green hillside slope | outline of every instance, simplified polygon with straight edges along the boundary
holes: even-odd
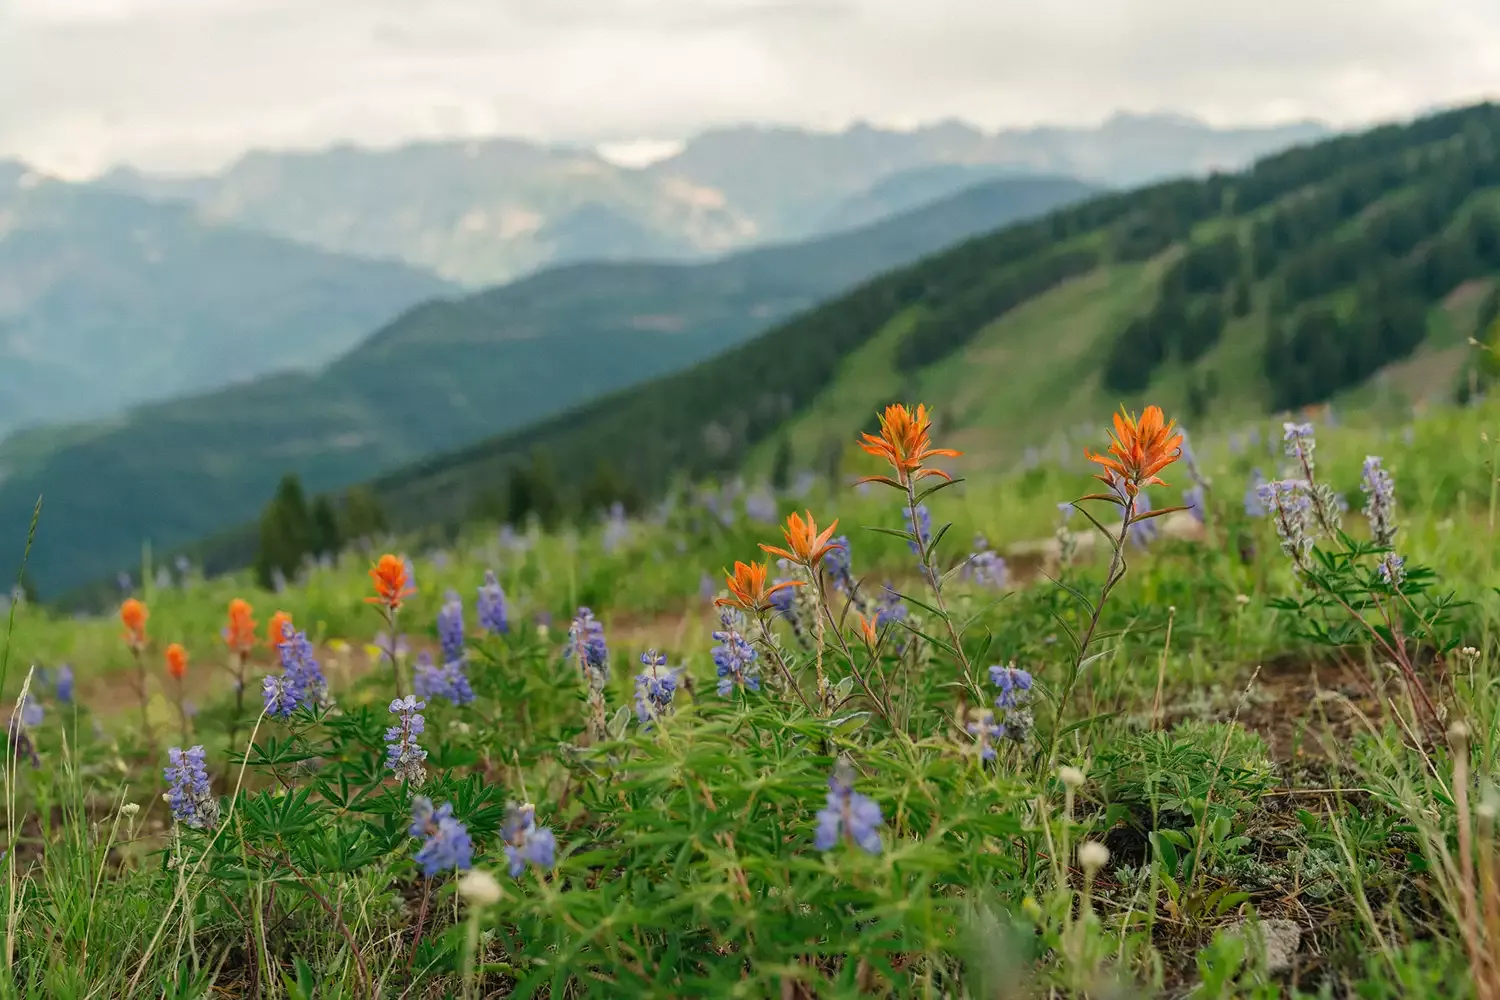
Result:
[[[765,248],[698,265],[598,264],[561,268],[467,298],[435,301],[413,308],[317,375],[271,376],[215,394],[144,407],[106,424],[23,433],[0,445],[0,526],[24,538],[25,518],[38,493],[48,495],[48,510],[33,554],[32,573],[45,592],[129,566],[146,538],[159,547],[183,544],[252,516],[284,472],[296,472],[314,491],[339,488],[411,461],[515,429],[624,386],[691,365],[848,286],[970,235],[1086,197],[1093,189],[1072,179],[1027,177],[995,181],[874,226],[804,244]]]
[[[0,434],[22,425],[100,418],[141,402],[211,389],[285,368],[321,366],[353,346],[370,329],[418,301],[456,291],[442,279],[399,263],[336,255],[260,233],[205,221],[189,208],[42,178],[17,164],[0,162]]]
[[[1474,310],[1451,308],[1500,272],[1500,108],[1486,104],[1303,147],[1263,160],[1247,171],[1098,197],[889,273],[688,371],[609,397],[534,427],[383,477],[373,485],[400,525],[462,520],[486,495],[502,495],[542,451],[561,489],[576,496],[602,463],[612,463],[636,491],[660,489],[673,474],[711,475],[765,459],[766,450],[787,436],[799,466],[821,462],[870,422],[875,407],[892,398],[922,397],[938,406],[944,435],[983,461],[1002,464],[1076,419],[1083,402],[1095,412],[1151,394],[1196,421],[1220,411],[1272,410],[1354,390],[1374,372],[1412,368],[1430,356],[1454,357],[1451,348],[1471,332]],[[1427,381],[1448,379],[1440,366],[1425,365]],[[236,542],[228,539],[219,558],[233,561]]]

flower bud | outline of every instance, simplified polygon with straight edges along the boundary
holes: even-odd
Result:
[[[1060,779],[1064,785],[1071,789],[1076,789],[1084,784],[1085,780],[1084,774],[1080,769],[1070,766],[1065,766],[1060,768],[1058,774]]]
[[[1103,844],[1095,841],[1086,841],[1078,847],[1078,861],[1087,874],[1091,875],[1107,863],[1109,856],[1109,851]]]
[[[496,880],[487,872],[474,868],[458,880],[457,887],[458,893],[475,906],[488,906],[498,902],[501,897],[501,889]]]

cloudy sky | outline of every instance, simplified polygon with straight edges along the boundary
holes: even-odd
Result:
[[[121,161],[169,171],[210,169],[250,147],[315,147],[342,140],[380,146],[415,137],[506,134],[566,141],[671,139],[712,124],[768,120],[836,128],[857,117],[896,126],[955,115],[989,128],[1040,123],[1091,124],[1118,110],[1183,110],[1218,124],[1267,123],[1306,116],[1349,125],[1500,93],[1500,3],[1495,0],[0,0],[0,155],[18,156],[51,171],[80,177]]]

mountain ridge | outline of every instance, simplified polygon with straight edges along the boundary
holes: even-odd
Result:
[[[1320,124],[1303,122],[1261,128],[1221,129],[1180,117],[1137,115],[1106,119],[1099,127],[1039,127],[988,132],[963,122],[945,121],[905,131],[858,123],[838,132],[819,132],[792,126],[731,126],[707,130],[687,140],[678,152],[643,167],[621,167],[589,148],[566,144],[547,145],[509,138],[430,140],[377,150],[346,146],[324,151],[251,151],[213,175],[166,177],[121,168],[104,174],[98,183],[154,197],[188,199],[212,215],[331,249],[396,256],[470,286],[509,280],[570,259],[615,259],[659,255],[666,246],[695,259],[762,243],[813,238],[827,231],[818,226],[840,203],[905,170],[943,163],[998,166],[1035,174],[1075,176],[1107,186],[1245,163],[1257,155],[1328,133]],[[579,232],[572,240],[548,241],[547,228],[590,202],[610,211],[598,227],[574,220]]]

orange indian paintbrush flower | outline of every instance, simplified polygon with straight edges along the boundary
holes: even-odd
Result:
[[[804,585],[802,581],[785,581],[766,589],[767,565],[762,563],[750,563],[736,561],[733,572],[726,571],[726,583],[731,597],[715,599],[716,605],[735,607],[747,612],[758,612],[770,606],[770,597],[777,592],[791,587]]]
[[[1175,421],[1166,421],[1160,407],[1152,405],[1145,408],[1139,418],[1122,410],[1114,416],[1114,431],[1107,455],[1094,454],[1085,449],[1085,458],[1102,466],[1105,471],[1095,477],[1117,491],[1122,487],[1127,497],[1134,498],[1144,485],[1167,485],[1156,474],[1180,457],[1183,436],[1176,432]]]
[[[292,616],[287,612],[278,609],[272,616],[267,627],[267,636],[268,644],[273,651],[279,648],[280,644],[285,641],[285,628],[292,623]]]
[[[149,613],[146,605],[138,599],[130,598],[121,603],[120,617],[125,629],[125,638],[127,645],[138,651],[144,648],[147,642],[146,625]]]
[[[880,433],[876,435],[865,433],[859,443],[863,450],[890,463],[896,474],[895,485],[903,487],[930,476],[952,479],[947,473],[939,469],[925,468],[924,463],[932,457],[959,457],[961,452],[951,449],[931,448],[930,435],[931,418],[925,404],[919,404],[914,411],[904,404],[890,404],[880,416]],[[866,477],[862,482],[877,481],[891,482],[883,477]]]
[[[867,617],[861,613],[856,613],[856,621],[859,633],[868,650],[873,651],[878,644],[877,617]]]
[[[767,553],[788,559],[810,569],[816,565],[834,546],[830,541],[838,523],[837,518],[820,535],[810,510],[805,517],[794,512],[788,516],[783,532],[788,548],[781,548],[761,543],[760,548]]]
[[[368,573],[375,586],[376,596],[364,599],[369,603],[385,606],[392,611],[399,610],[404,599],[416,591],[407,585],[407,573],[404,561],[395,555],[385,553]]]
[[[174,679],[181,680],[187,671],[188,657],[186,650],[181,644],[171,643],[165,651],[166,667],[168,672]]]
[[[229,603],[227,623],[223,631],[224,640],[231,651],[240,655],[245,655],[253,649],[256,643],[255,623],[252,606],[246,601],[240,598],[235,598]]]

